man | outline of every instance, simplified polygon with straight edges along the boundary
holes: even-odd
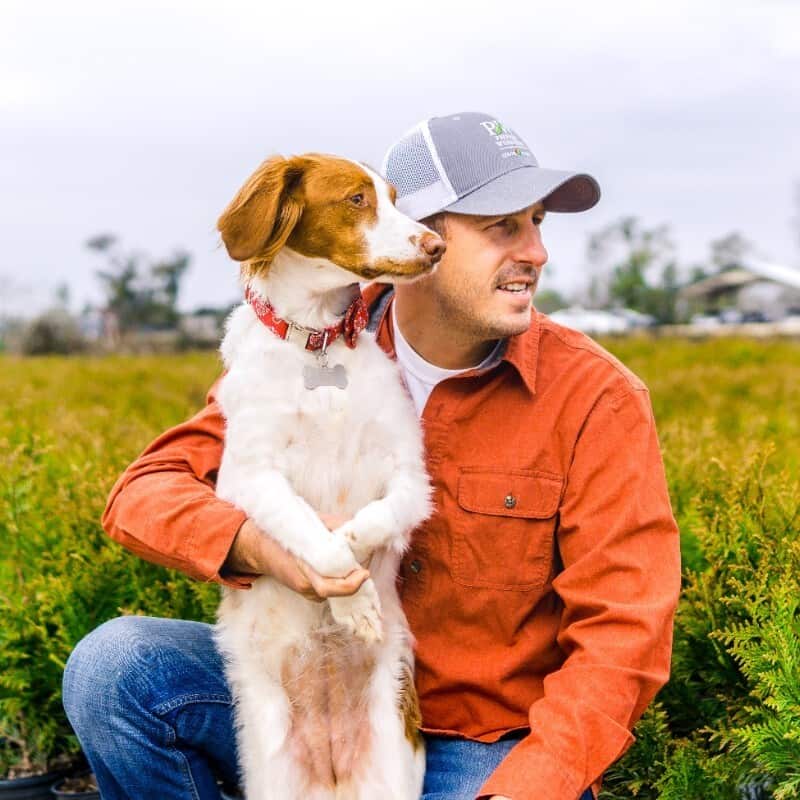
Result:
[[[366,292],[378,341],[398,362],[422,420],[436,508],[433,518],[416,531],[401,570],[401,596],[417,646],[417,679],[428,755],[425,800],[584,800],[597,790],[602,772],[632,744],[631,728],[668,676],[672,622],[679,589],[679,549],[647,390],[637,378],[587,337],[556,325],[531,309],[531,299],[547,256],[539,230],[546,212],[586,210],[599,200],[599,188],[591,176],[541,169],[520,137],[487,114],[464,113],[424,121],[391,148],[384,164],[388,179],[398,187],[398,208],[436,227],[447,241],[447,251],[434,275],[396,288],[372,286]],[[235,779],[235,757],[229,693],[208,626],[184,621],[124,618],[107,623],[77,645],[65,673],[65,707],[99,780],[104,798],[217,798],[213,772]],[[342,579],[326,578],[285,552],[238,510],[214,497],[213,487],[222,450],[223,424],[212,387],[205,410],[162,435],[128,468],[113,489],[103,521],[109,534],[142,556],[198,577],[245,588],[254,575],[269,574],[312,599],[352,593],[368,575],[361,569]]]

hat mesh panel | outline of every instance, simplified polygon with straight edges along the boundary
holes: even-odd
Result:
[[[433,162],[424,137],[419,130],[415,129],[397,142],[388,154],[386,164],[386,177],[396,188],[400,197],[406,196],[431,185],[440,182],[440,176]]]

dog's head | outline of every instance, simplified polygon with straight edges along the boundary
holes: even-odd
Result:
[[[326,155],[307,154],[288,158],[277,156],[268,159],[254,172],[219,218],[218,227],[230,257],[242,263],[246,277],[264,275],[278,252],[285,246],[306,257],[329,262],[354,274],[354,280],[382,280],[391,282],[412,279],[432,271],[444,252],[445,244],[439,235],[402,214],[394,206],[395,190],[374,171],[353,161]]]

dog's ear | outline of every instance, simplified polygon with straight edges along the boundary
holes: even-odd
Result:
[[[275,156],[265,160],[247,181],[219,218],[217,226],[230,257],[239,262],[247,261],[257,255],[260,263],[268,265],[287,240],[303,213],[303,204],[299,190],[305,167],[304,161],[300,157],[287,159],[281,156]]]

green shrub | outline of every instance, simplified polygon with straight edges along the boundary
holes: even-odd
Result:
[[[62,309],[51,309],[33,320],[26,326],[21,337],[20,348],[21,352],[26,355],[40,355],[77,353],[87,349],[87,344],[79,329],[77,321]]]
[[[0,564],[0,777],[13,768],[20,771],[42,769],[58,754],[77,752],[78,746],[61,709],[60,679],[68,656],[78,639],[104,621],[125,612],[210,620],[217,601],[217,589],[137,559],[109,540],[98,524],[107,495],[120,470],[161,430],[198,409],[217,372],[214,360],[190,355],[172,363],[168,372],[157,359],[79,359],[5,359],[0,372],[0,540],[4,545]]]
[[[800,420],[800,348],[794,343],[718,342],[701,344],[672,342],[660,352],[657,365],[647,360],[648,342],[622,342],[614,349],[649,382],[659,426],[674,510],[681,528],[685,583],[676,619],[671,681],[659,695],[656,729],[652,708],[636,728],[637,743],[608,774],[603,798],[643,797],[718,800],[742,796],[743,787],[770,784],[776,798],[797,797],[800,783],[800,718],[800,631],[797,612],[800,589],[797,536],[800,519],[797,448],[785,445],[798,439]]]
[[[638,724],[636,745],[607,773],[603,799],[721,800],[740,796],[740,788],[754,780],[770,779],[777,798],[797,797],[800,780],[800,664],[798,622],[800,568],[797,542],[800,454],[800,346],[789,342],[689,342],[642,340],[612,341],[608,346],[650,385],[675,516],[680,526],[684,567],[684,589],[676,621],[672,679]],[[155,435],[197,411],[220,368],[214,354],[188,353],[170,356],[125,358],[0,358],[0,600],[0,774],[26,763],[42,766],[57,753],[78,750],[60,707],[61,672],[72,647],[86,632],[121,612],[210,620],[217,603],[217,589],[133,558],[105,536],[98,523],[109,490],[121,471]]]

